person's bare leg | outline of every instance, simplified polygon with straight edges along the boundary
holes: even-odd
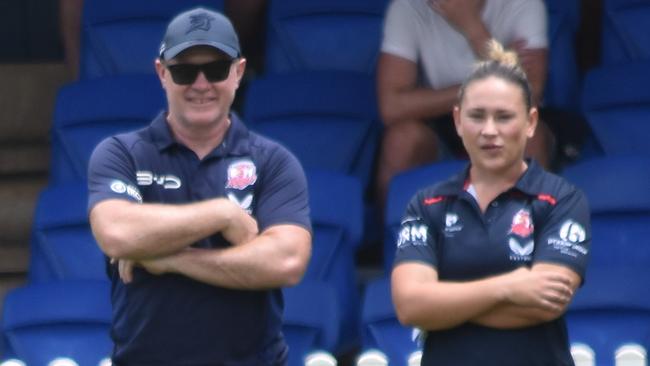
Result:
[[[401,172],[411,168],[435,161],[438,153],[438,138],[435,133],[430,127],[419,121],[404,121],[384,129],[384,133],[379,160],[376,185],[377,185],[377,200],[383,212],[390,182],[393,176]]]

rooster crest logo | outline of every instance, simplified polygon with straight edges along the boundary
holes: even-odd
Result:
[[[531,216],[529,211],[523,209],[520,210],[514,215],[511,227],[510,232],[515,234],[523,238],[530,236],[534,231],[534,227]]]

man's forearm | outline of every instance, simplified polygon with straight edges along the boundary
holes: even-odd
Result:
[[[91,226],[94,234],[102,250],[110,257],[136,260],[167,255],[178,251],[201,239],[220,231],[229,224],[229,211],[225,200],[214,199],[195,203],[179,205],[163,204],[138,204],[120,200],[109,200],[101,202],[94,207],[90,215]]]

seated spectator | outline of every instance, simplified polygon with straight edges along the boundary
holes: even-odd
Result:
[[[493,38],[517,52],[532,88],[534,104],[538,102],[543,90],[546,76],[547,36],[546,11],[542,0],[392,0],[385,18],[384,37],[378,64],[378,96],[381,116],[385,126],[377,176],[377,192],[380,202],[384,201],[390,179],[399,172],[443,158],[467,156],[454,128],[451,113],[457,97],[460,83],[471,73],[473,64],[486,56],[487,42]],[[534,137],[528,143],[526,153],[546,168],[550,167],[555,136],[544,123],[540,123]]]

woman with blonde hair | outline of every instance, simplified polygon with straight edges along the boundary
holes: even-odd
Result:
[[[411,200],[403,219],[392,276],[392,295],[398,317],[403,324],[420,328],[425,336],[422,365],[573,365],[563,314],[584,277],[590,249],[590,232],[589,209],[584,194],[561,178],[545,171],[532,160],[523,159],[526,143],[534,135],[539,113],[532,102],[531,88],[514,52],[506,51],[497,41],[491,41],[488,60],[481,62],[460,88],[458,100],[453,113],[456,129],[470,158],[470,164],[463,172],[442,183],[422,189]]]

